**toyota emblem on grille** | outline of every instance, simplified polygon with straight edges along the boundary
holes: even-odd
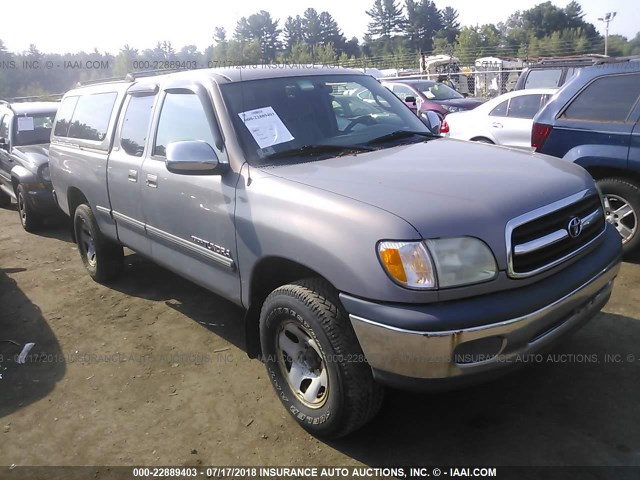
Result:
[[[583,226],[582,224],[582,220],[578,217],[574,217],[570,219],[570,220],[567,227],[567,230],[571,238],[576,238],[581,234]]]

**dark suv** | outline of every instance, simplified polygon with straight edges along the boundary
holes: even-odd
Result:
[[[640,61],[600,65],[581,69],[571,81],[563,87],[535,117],[532,133],[532,145],[536,151],[569,160],[587,169],[596,180],[603,194],[607,219],[614,224],[622,237],[624,253],[628,253],[640,247],[640,236],[638,232],[638,218],[640,207]]]
[[[59,104],[58,102],[33,102],[26,98],[21,101],[0,101],[0,206],[9,206],[12,198],[16,200],[22,225],[28,231],[33,231],[39,227],[46,216],[58,213],[59,209],[53,198],[48,161],[48,150],[52,126]]]

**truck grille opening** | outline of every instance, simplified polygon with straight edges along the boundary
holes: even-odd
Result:
[[[569,200],[567,205],[557,205],[549,211],[541,213],[514,225],[509,225],[507,234],[510,238],[509,273],[512,277],[526,277],[540,272],[552,267],[573,256],[589,244],[604,231],[605,225],[604,214],[600,198],[594,194],[573,201]]]

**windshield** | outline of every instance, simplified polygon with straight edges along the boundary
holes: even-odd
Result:
[[[15,118],[15,146],[22,146],[38,144],[45,144],[49,143],[51,134],[52,127],[55,115],[55,112],[44,112],[42,113],[27,115],[17,115]]]
[[[463,96],[453,89],[444,84],[432,81],[425,81],[411,85],[416,88],[430,100],[447,100],[463,98]]]
[[[420,134],[429,132],[426,126],[394,95],[373,78],[365,75],[316,75],[261,79],[222,85],[221,90],[246,157],[251,163],[270,164],[288,161],[292,158],[319,159],[370,150],[368,143],[375,140],[375,148],[387,148],[402,142],[426,140]],[[401,130],[418,133],[413,136],[393,136],[386,142],[378,142],[379,138]]]

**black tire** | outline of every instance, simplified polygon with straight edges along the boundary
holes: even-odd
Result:
[[[105,238],[100,231],[91,208],[84,204],[77,207],[74,214],[74,228],[76,240],[82,261],[90,276],[99,283],[104,283],[114,279],[122,272],[124,264],[124,254],[122,246]]]
[[[607,216],[607,220],[615,226],[621,234],[623,243],[623,254],[627,255],[637,250],[640,245],[640,229],[638,224],[638,220],[640,213],[640,186],[632,181],[621,178],[606,178],[596,181],[605,198],[605,205],[609,205],[610,209],[606,212]],[[625,211],[626,215],[617,216],[616,211],[621,214],[621,208],[624,202],[630,207],[630,210]]]
[[[0,192],[0,207],[7,207],[11,205],[11,196],[3,191],[1,189]]]
[[[263,305],[260,320],[260,334],[263,359],[270,379],[283,405],[300,425],[311,434],[324,438],[336,438],[346,435],[363,426],[376,415],[382,404],[384,389],[374,381],[371,370],[363,354],[351,324],[332,287],[320,279],[307,279],[277,288],[268,296]],[[297,353],[298,363],[306,373],[315,377],[312,382],[308,376],[299,383],[307,389],[299,388],[295,393],[288,378],[294,370],[293,360],[284,350],[286,346],[280,347],[280,341],[287,343],[287,338],[293,347],[301,345]],[[310,394],[309,402],[305,402],[301,397],[306,394]],[[324,377],[326,386],[317,388]]]
[[[35,210],[29,201],[26,194],[25,189],[22,184],[19,184],[16,190],[17,208],[21,223],[26,232],[35,232],[42,226],[43,220],[42,216]]]

